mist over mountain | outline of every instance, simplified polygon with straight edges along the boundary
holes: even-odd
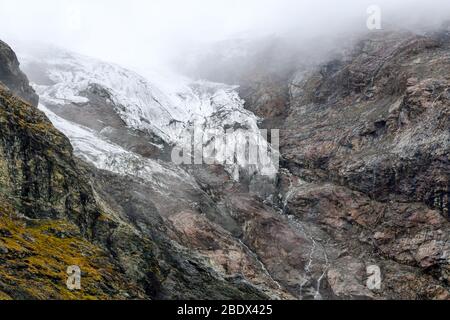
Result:
[[[439,26],[449,18],[449,2],[444,0],[434,0],[429,3],[419,0],[382,1],[356,0],[345,0],[338,3],[331,0],[310,1],[286,0],[279,1],[267,0],[232,1],[218,0],[214,1],[200,0],[183,1],[171,0],[167,1],[159,0],[152,1],[138,0],[125,1],[117,0],[99,0],[94,2],[86,0],[42,0],[38,3],[28,0],[9,1],[4,0],[0,1],[0,37],[14,47],[20,44],[31,46],[35,43],[43,42],[108,61],[116,62],[127,67],[143,69],[171,63],[173,59],[180,58],[185,51],[224,40],[243,38],[252,41],[265,36],[287,36],[295,47],[309,47],[311,42],[329,42],[334,39],[368,32],[366,24],[369,15],[366,10],[373,4],[381,8],[382,28],[426,28]],[[320,52],[312,51],[312,56]]]

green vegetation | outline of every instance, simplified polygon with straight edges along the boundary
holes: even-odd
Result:
[[[49,297],[53,299],[104,299],[111,298],[102,289],[116,271],[103,251],[80,236],[78,228],[73,224],[63,220],[49,220],[29,221],[18,218],[13,212],[11,205],[1,201],[0,210],[0,299],[19,298],[48,299]],[[82,271],[82,290],[76,291],[67,290],[66,283],[67,277],[66,270],[69,265],[78,265]],[[11,288],[19,291],[7,291]]]

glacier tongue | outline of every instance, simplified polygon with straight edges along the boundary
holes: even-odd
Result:
[[[174,184],[186,183],[197,189],[197,185],[190,175],[180,168],[174,165],[160,161],[141,157],[118,146],[104,140],[91,130],[61,118],[42,104],[39,104],[39,109],[44,112],[56,128],[68,136],[74,148],[74,152],[84,160],[92,164],[99,169],[108,171],[123,175],[130,175],[144,180],[158,186],[157,190],[163,193],[165,188],[170,188],[167,179],[170,178]]]
[[[179,75],[157,73],[149,80],[132,71],[123,68],[117,65],[103,62],[77,54],[57,50],[50,55],[22,56],[24,64],[38,64],[45,67],[47,82],[33,85],[41,98],[41,108],[62,132],[69,136],[79,154],[102,169],[118,171],[120,166],[130,166],[133,161],[129,161],[132,154],[126,150],[105,141],[103,137],[77,125],[66,121],[50,111],[48,105],[70,107],[69,104],[88,103],[89,101],[83,94],[90,85],[97,85],[107,90],[114,106],[115,112],[129,128],[148,132],[158,136],[170,145],[180,145],[186,147],[186,136],[190,135],[194,127],[204,130],[224,130],[224,128],[237,128],[233,134],[235,144],[244,144],[247,139],[267,150],[271,148],[260,134],[258,127],[258,118],[243,107],[244,102],[239,96],[235,86],[201,81],[194,81]],[[246,167],[250,174],[264,170],[256,165],[249,166],[243,161],[238,159],[236,164],[227,166],[227,170],[237,178],[238,168]],[[276,165],[272,164],[270,173],[265,175],[276,175]],[[115,164],[109,162],[109,154],[114,154]],[[119,153],[123,159],[128,157],[128,161],[118,161]],[[226,160],[219,158],[219,162]]]

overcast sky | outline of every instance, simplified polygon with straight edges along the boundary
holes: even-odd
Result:
[[[377,4],[382,10],[382,17],[391,17],[394,12],[398,16],[401,24],[407,24],[413,21],[440,22],[450,13],[450,1],[446,0],[305,0],[0,0],[0,38],[13,45],[20,42],[30,43],[34,41],[47,42],[89,55],[127,65],[150,65],[163,62],[177,54],[180,50],[194,45],[199,42],[208,42],[241,35],[249,36],[278,33],[295,30],[300,35],[331,34],[354,29],[364,30],[368,16],[366,11],[370,4]]]

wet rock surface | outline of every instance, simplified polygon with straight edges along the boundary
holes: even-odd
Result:
[[[306,70],[302,68],[284,86],[289,87],[290,95],[281,125],[281,149],[285,170],[280,181],[284,212],[303,222],[311,223],[323,231],[332,247],[343,251],[336,257],[332,257],[326,279],[336,298],[445,298],[448,294],[449,239],[448,220],[450,133],[447,72],[449,67],[447,34],[442,32],[424,35],[389,33],[376,34],[363,40],[344,57]],[[381,291],[369,292],[364,284],[365,267],[371,264],[380,265],[384,276]],[[403,275],[409,278],[407,286],[404,282]],[[395,273],[403,276],[396,279]],[[356,278],[348,274],[359,274]]]
[[[314,254],[310,265],[318,264],[325,275],[318,271],[311,277],[316,280],[321,279],[321,293],[325,298],[342,299],[363,298],[448,299],[448,226],[450,130],[449,104],[447,100],[449,59],[448,35],[446,31],[418,35],[404,32],[385,32],[366,35],[318,64],[306,56],[288,69],[270,67],[277,64],[277,58],[261,49],[261,53],[267,60],[256,70],[251,63],[233,72],[231,79],[241,85],[241,95],[245,97],[247,108],[262,117],[261,127],[280,129],[282,165],[277,185],[279,195],[273,197],[269,204],[289,219],[291,226],[296,225],[307,231],[310,241],[326,253],[327,259]],[[366,268],[371,265],[379,265],[383,277],[381,290],[368,291]],[[310,252],[307,245],[303,250],[303,258]]]

